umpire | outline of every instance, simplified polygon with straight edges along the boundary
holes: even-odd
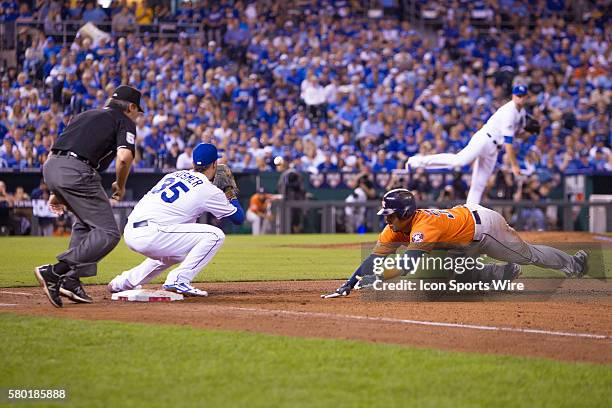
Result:
[[[48,204],[53,212],[60,214],[66,209],[74,213],[76,217],[68,250],[57,256],[58,263],[39,266],[35,270],[35,275],[53,306],[62,307],[61,295],[79,303],[92,303],[92,298],[84,291],[79,277],[96,276],[97,263],[117,245],[120,239],[120,233],[111,208],[111,201],[120,201],[125,193],[125,187],[135,152],[136,119],[142,110],[140,103],[141,93],[133,87],[122,85],[115,90],[103,109],[94,109],[81,113],[74,117],[52,147],[52,153],[44,164],[43,176],[51,192]],[[112,185],[112,195],[110,201],[102,186],[100,173],[108,167],[115,157],[116,180]]]

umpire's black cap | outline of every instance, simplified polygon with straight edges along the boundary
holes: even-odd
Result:
[[[416,210],[416,201],[414,195],[409,190],[400,188],[388,191],[382,198],[382,208],[377,213],[377,215],[389,215],[395,213],[401,218],[408,218],[414,214]]]
[[[121,85],[116,88],[111,98],[128,102],[133,103],[137,106],[140,112],[144,112],[140,105],[141,92],[135,88],[127,85]]]

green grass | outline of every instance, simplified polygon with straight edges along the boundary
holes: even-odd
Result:
[[[273,235],[256,237],[243,235],[232,235],[227,238],[223,246],[211,263],[201,272],[196,281],[294,280],[315,279],[343,279],[349,276],[361,261],[363,254],[367,255],[367,249],[354,248],[341,248],[291,247],[295,245],[323,245],[345,243],[366,243],[373,244],[376,240],[376,234],[360,235],[341,235]],[[68,238],[13,237],[0,239],[0,250],[4,262],[0,263],[0,287],[37,285],[32,272],[34,266],[54,261],[57,254],[65,250],[68,244]],[[129,250],[122,241],[99,265],[97,277],[85,279],[85,283],[106,283],[116,275],[138,264],[144,257]],[[606,276],[612,276],[612,250],[594,249],[600,257],[592,257],[594,269],[605,269]],[[523,277],[563,277],[563,273],[530,266],[523,269]],[[162,282],[162,277],[153,282]]]
[[[69,403],[59,403],[54,406],[110,407],[225,406],[271,407],[282,406],[338,406],[501,407],[608,407],[612,373],[609,366],[565,363],[547,360],[436,351],[350,341],[294,338],[259,334],[201,330],[187,327],[68,320],[0,314],[0,332],[3,342],[0,357],[0,388],[67,389]],[[52,406],[46,403],[20,403],[14,406]]]
[[[289,245],[312,245],[342,243],[375,242],[377,236],[351,235],[304,235],[282,236],[275,235],[259,237],[243,235],[228,236],[223,246],[207,267],[202,271],[197,280],[204,281],[271,280],[296,279],[318,279],[345,278],[361,261],[360,249],[350,249],[334,248],[324,250],[315,248],[296,248]],[[56,255],[65,250],[68,245],[68,238],[39,238],[26,237],[0,239],[0,253],[8,254],[9,262],[0,263],[0,286],[14,286],[37,285],[32,272],[34,266],[54,261]],[[141,255],[133,252],[122,242],[98,265],[98,276],[85,280],[86,283],[106,283],[116,275],[138,264],[145,258]],[[160,278],[156,282],[164,281]]]

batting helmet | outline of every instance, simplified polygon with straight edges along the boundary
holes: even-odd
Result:
[[[401,218],[408,218],[414,214],[416,210],[416,202],[413,194],[407,189],[398,188],[389,191],[382,197],[382,208],[378,211],[377,215],[389,215],[395,213]]]

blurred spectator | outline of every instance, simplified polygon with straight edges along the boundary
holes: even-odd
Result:
[[[277,166],[277,170],[281,172],[277,187],[279,193],[285,201],[300,201],[306,199],[306,194],[303,177],[300,173],[293,168],[288,166],[284,160],[279,160]],[[291,229],[292,233],[300,233],[303,229],[303,211],[298,208],[291,208],[290,219]]]
[[[333,161],[338,161],[333,153],[329,151],[325,151],[323,154],[323,161],[319,164],[317,166],[317,170],[320,172],[333,172],[338,171],[338,167],[337,164]]]
[[[14,217],[12,212],[14,201],[13,196],[8,192],[6,188],[6,184],[2,181],[0,181],[0,235],[15,235],[15,233],[19,227],[19,222]]]
[[[269,171],[275,169],[271,159],[280,155],[298,171],[394,172],[416,153],[456,152],[465,147],[470,137],[506,99],[512,83],[529,83],[528,109],[542,123],[542,131],[520,149],[518,160],[525,172],[556,179],[563,173],[610,171],[610,104],[612,93],[609,56],[610,28],[600,4],[585,3],[584,19],[571,19],[552,2],[503,1],[494,3],[441,1],[423,5],[420,12],[440,29],[435,37],[427,36],[408,22],[385,17],[376,21],[363,16],[359,2],[300,1],[300,17],[295,19],[277,2],[179,2],[174,13],[164,3],[137,2],[135,6],[116,1],[106,10],[93,1],[53,2],[40,0],[30,11],[26,3],[10,5],[10,16],[36,19],[45,31],[21,36],[23,43],[18,52],[19,67],[6,69],[0,78],[0,166],[14,168],[41,167],[52,144],[72,114],[103,105],[113,87],[124,82],[141,88],[146,111],[138,125],[137,167],[191,168],[189,145],[213,137],[226,150],[228,163],[235,169]],[[111,40],[76,39],[73,44],[62,44],[63,19],[78,19],[82,14],[82,23],[100,24],[112,20]],[[133,33],[137,25],[176,23],[183,25],[174,38],[160,38],[148,33]],[[412,178],[423,189],[427,175]],[[201,23],[201,36],[193,30]],[[116,32],[130,32],[122,39]],[[537,152],[528,148],[537,143]]]
[[[357,177],[357,185],[351,193],[345,200],[346,203],[354,204],[355,203],[364,203],[368,200],[375,199],[376,193],[374,185],[366,173]],[[362,233],[366,232],[366,208],[359,206],[347,206],[344,211],[345,213],[345,224],[346,232],[351,233]]]
[[[60,237],[70,237],[71,235],[70,221],[69,215],[65,213],[55,219],[54,224],[52,235]]]
[[[495,200],[511,200],[514,198],[517,187],[514,175],[510,169],[509,165],[507,166],[502,166],[489,180],[489,185],[487,186],[488,198]],[[503,214],[506,219],[510,219],[512,213],[512,209],[508,207],[503,207],[499,208],[493,207],[492,208]]]
[[[134,31],[135,27],[136,19],[127,6],[122,6],[119,13],[115,14],[112,18],[112,30],[114,34],[123,33]]]
[[[43,22],[44,30],[45,35],[61,35],[63,26],[62,25],[62,17],[59,11],[54,9],[50,9],[47,14],[44,18]]]
[[[95,24],[99,24],[107,20],[108,18],[107,14],[103,10],[98,4],[97,1],[90,1],[92,0],[86,2],[85,9],[82,14],[82,18],[84,23],[91,22]]]
[[[424,201],[431,199],[432,186],[426,173],[424,169],[420,168],[416,169],[412,176],[407,188],[412,191],[416,199]]]
[[[149,25],[153,23],[154,12],[152,7],[150,5],[148,0],[143,0],[138,2],[136,6],[135,15],[136,23],[140,26],[144,26]]]
[[[303,94],[303,98],[304,102],[308,108],[309,115],[311,119],[318,123],[321,120],[327,120],[327,108],[325,90],[318,79],[313,73],[311,76],[302,82]]]
[[[180,156],[180,152],[178,143],[175,142],[171,144],[171,145],[167,155],[166,154],[165,159],[164,168],[167,169],[176,169],[177,165],[178,157]]]
[[[248,27],[248,25],[239,23],[237,19],[231,17],[227,24],[227,29],[223,38],[224,39],[224,43],[228,48],[228,55],[231,59],[242,63],[246,61],[246,49],[248,44],[250,33]]]
[[[385,150],[380,150],[375,154],[375,159],[372,165],[372,169],[373,173],[390,172],[397,168],[397,162],[392,159],[387,157]]]
[[[30,197],[25,191],[23,187],[19,186],[15,188],[15,192],[13,196],[14,207],[13,214],[14,219],[17,221],[19,226],[18,231],[16,231],[16,235],[29,235],[30,233],[31,224],[30,220],[32,215],[30,210],[26,207],[30,202]]]
[[[38,232],[40,236],[49,236],[53,235],[55,220],[58,216],[50,210],[48,203],[49,195],[49,190],[43,189],[45,190],[41,190],[41,195],[35,199],[32,200],[33,216],[37,219],[38,227]]]
[[[445,203],[451,201],[464,201],[467,197],[468,187],[466,182],[462,178],[462,174],[460,169],[455,169],[452,174],[452,178],[444,187],[438,198],[437,202]]]
[[[515,194],[515,201],[521,200],[533,202],[533,207],[522,207],[516,213],[511,222],[517,230],[530,231],[534,230],[538,231],[542,231],[546,230],[546,220],[544,208],[541,204],[543,200],[548,194],[548,187],[541,184],[537,176],[533,175],[527,179],[519,181],[517,192]]]

